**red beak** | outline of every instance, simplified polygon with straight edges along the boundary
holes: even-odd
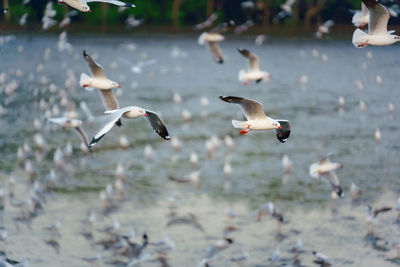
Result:
[[[282,126],[279,126],[278,129],[282,129]]]
[[[87,84],[83,85],[83,87],[90,87],[88,86],[90,85]]]
[[[87,12],[92,13],[92,10],[88,10]]]
[[[148,114],[144,113],[144,116],[147,117],[148,117]]]
[[[121,88],[120,84],[119,86],[118,84],[117,88]]]

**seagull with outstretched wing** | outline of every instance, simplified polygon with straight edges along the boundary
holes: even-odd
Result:
[[[239,133],[242,135],[249,133],[252,130],[274,130],[276,134],[279,141],[283,143],[286,141],[290,134],[290,126],[288,121],[284,120],[276,120],[269,117],[264,113],[262,105],[256,101],[240,97],[232,96],[220,96],[219,98],[223,101],[229,103],[239,104],[243,112],[247,119],[246,121],[242,121],[232,120],[232,124],[234,128],[239,128],[244,129]],[[285,124],[285,128],[281,126]]]
[[[169,141],[170,137],[169,134],[164,124],[157,113],[139,107],[133,106],[129,106],[120,109],[107,111],[105,113],[111,114],[106,118],[105,124],[93,138],[88,147],[90,148],[94,146],[111,130],[114,125],[118,121],[122,118],[134,119],[142,116],[147,117],[150,124],[154,131],[164,139]]]
[[[358,28],[353,32],[352,42],[355,47],[360,48],[364,47],[368,45],[383,46],[392,44],[400,41],[400,36],[394,35],[394,31],[388,31],[387,27],[390,16],[388,9],[375,0],[361,0],[369,10],[369,14],[368,33],[365,32]]]
[[[130,3],[122,2],[124,1],[114,0],[59,0],[58,3],[61,4],[66,4],[80,11],[85,12],[92,12],[90,8],[87,3],[94,2],[99,2],[108,3],[122,7],[135,7],[135,5]]]

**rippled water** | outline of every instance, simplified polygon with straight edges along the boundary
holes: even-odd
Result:
[[[121,222],[122,233],[133,227],[140,233],[147,232],[151,241],[156,241],[167,235],[175,241],[177,247],[169,256],[170,266],[196,266],[204,255],[205,248],[221,237],[227,221],[223,212],[227,205],[241,216],[236,219],[240,229],[230,234],[235,241],[234,245],[213,262],[218,266],[233,266],[228,260],[242,250],[249,251],[250,256],[245,266],[270,266],[268,259],[278,243],[274,236],[276,225],[270,218],[257,224],[255,210],[266,201],[273,201],[289,222],[283,228],[284,240],[280,243],[281,259],[290,257],[288,250],[298,238],[303,240],[306,252],[300,256],[304,265],[312,265],[311,251],[320,250],[340,266],[391,266],[392,262],[386,260],[396,255],[390,243],[398,240],[391,233],[398,235],[394,212],[383,215],[375,229],[387,251],[377,249],[365,238],[364,204],[395,206],[399,188],[399,120],[398,110],[391,117],[388,112],[389,101],[400,109],[398,46],[357,49],[348,41],[314,41],[273,39],[263,46],[255,46],[249,37],[229,37],[221,46],[226,60],[224,65],[214,64],[208,49],[197,44],[197,36],[155,36],[105,37],[76,35],[69,38],[74,52],[57,52],[57,36],[21,36],[0,47],[0,71],[10,73],[7,82],[15,78],[15,70],[20,68],[25,75],[17,80],[20,85],[12,98],[0,93],[0,102],[8,111],[0,119],[0,158],[1,180],[5,188],[10,174],[17,180],[17,200],[21,201],[27,198],[28,177],[16,156],[17,148],[25,142],[34,147],[33,136],[36,132],[32,122],[34,118],[44,119],[44,112],[39,109],[39,100],[51,98],[47,85],[40,84],[40,78],[44,75],[61,90],[67,77],[67,70],[71,69],[78,79],[81,72],[89,72],[81,54],[85,48],[91,55],[98,54],[97,60],[106,70],[108,77],[121,83],[122,91],[118,98],[121,106],[137,105],[161,113],[171,136],[178,137],[183,147],[180,152],[175,152],[169,143],[154,135],[145,119],[125,120],[122,128],[115,128],[98,144],[90,155],[84,156],[79,149],[79,137],[75,132],[44,124],[41,133],[48,144],[45,160],[38,162],[31,155],[39,179],[45,177],[54,166],[53,155],[57,147],[64,147],[69,140],[74,145],[74,154],[68,162],[73,168],[73,174],[59,171],[59,177],[41,212],[29,226],[14,220],[20,210],[7,203],[3,212],[3,226],[7,229],[8,239],[0,245],[9,257],[20,260],[29,259],[30,266],[86,266],[82,258],[102,252],[104,266],[110,261],[111,254],[91,244],[79,234],[86,211],[93,209],[99,214],[96,230],[110,224],[115,217]],[[235,95],[249,97],[262,103],[267,114],[274,118],[289,119],[293,132],[285,144],[279,143],[272,132],[254,132],[240,137],[238,129],[233,129],[230,120],[242,118],[239,107],[218,100],[219,95]],[[329,208],[330,186],[308,176],[308,166],[329,152],[333,160],[342,162],[345,167],[337,172],[346,196],[338,202],[338,215],[332,216]],[[107,183],[114,183],[114,172],[118,161],[128,169],[126,196],[119,208],[108,215],[102,215],[99,193]],[[271,82],[243,86],[237,79],[238,70],[247,68],[245,59],[235,50],[239,47],[248,48],[259,55],[262,69],[271,72]],[[70,96],[77,102],[84,100],[98,119],[92,124],[84,123],[83,128],[92,137],[102,124],[103,108],[97,92],[86,92],[77,83]],[[168,198],[177,197],[178,214],[195,213],[205,229],[204,233],[186,225],[167,226]],[[197,189],[190,185],[174,184],[167,179],[168,175],[182,176],[194,170],[188,159],[191,152],[199,154],[201,188]],[[215,157],[209,159],[203,142],[214,135],[222,139],[229,134],[237,145],[231,150],[222,144]],[[45,243],[48,234],[42,229],[58,218],[62,221],[59,255]],[[132,73],[126,61],[135,62],[141,59],[156,59],[158,63],[144,67],[141,74]],[[361,205],[351,207],[349,188],[353,181],[362,189]],[[281,159],[287,153],[295,166],[293,173],[284,180]],[[224,188],[223,166],[228,159],[232,166],[231,185]],[[126,150],[119,149],[119,137],[123,134],[128,137],[132,145]],[[143,151],[146,144],[150,144],[155,152],[153,162],[145,158]],[[173,58],[170,53],[175,45],[188,56]],[[191,112],[192,120],[186,124],[180,114],[184,108]],[[175,91],[183,96],[183,104],[174,104],[171,97]],[[375,127],[382,131],[382,141],[378,145],[374,138]],[[338,96],[345,97],[345,110],[338,112]],[[43,56],[46,46],[51,48],[50,60],[43,62]],[[210,104],[205,110],[200,104],[200,97],[208,97]],[[309,82],[302,87],[297,80],[303,75],[309,76]],[[148,260],[142,266],[158,266],[159,262]],[[359,100],[366,102],[367,111],[360,111]],[[365,87],[362,92],[357,89],[356,80],[360,80]],[[36,72],[37,64],[43,64],[43,73]],[[366,57],[367,50],[373,53],[372,60]],[[320,59],[323,53],[328,57],[327,63]],[[381,75],[382,84],[376,82],[376,75]],[[312,50],[318,50],[319,57],[313,57]],[[126,48],[130,44],[136,45],[133,51]],[[24,47],[22,53],[17,52],[19,45]],[[31,82],[28,77],[31,72],[34,76]],[[111,66],[113,62],[117,63],[115,70]],[[58,102],[59,98],[56,93],[53,97]],[[98,232],[94,239],[100,239]]]

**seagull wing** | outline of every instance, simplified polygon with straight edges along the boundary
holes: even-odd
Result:
[[[223,62],[222,53],[219,45],[218,42],[208,42],[209,44],[210,49],[212,53],[213,57],[215,61],[222,64]]]
[[[363,2],[367,7],[370,12],[369,23],[369,34],[372,35],[386,35],[387,33],[387,26],[390,16],[389,12],[385,7],[374,0],[362,0]]]
[[[222,33],[227,31],[229,27],[231,27],[235,25],[235,22],[233,21],[227,21],[229,22],[225,22],[218,25],[213,29],[209,32],[212,33]]]
[[[106,76],[103,68],[94,61],[86,52],[86,50],[83,51],[83,56],[85,60],[88,64],[90,71],[93,76],[93,77],[100,78],[106,78]]]
[[[324,27],[329,28],[333,26],[334,25],[334,21],[333,20],[329,20],[323,23],[323,25]]]
[[[248,120],[259,119],[269,119],[264,112],[261,104],[260,103],[253,100],[248,99],[240,97],[230,96],[220,96],[220,99],[226,102],[230,103],[239,104],[242,110],[242,111]]]
[[[365,16],[369,14],[369,11],[366,5],[365,5],[362,1],[361,6],[362,15]]]
[[[160,118],[157,113],[150,111],[146,110],[147,117],[154,131],[165,140],[169,140],[170,138],[169,134],[166,127]]]
[[[135,7],[135,5],[130,3],[126,3],[121,1],[115,0],[84,0],[86,3],[91,2],[101,2],[113,4],[118,6],[129,7]]]
[[[117,123],[124,114],[132,109],[132,107],[124,107],[126,108],[119,109],[114,111],[107,117],[104,125],[102,129],[100,129],[98,133],[94,136],[88,147],[90,148],[94,146],[103,138],[105,134],[111,130],[115,123]]]
[[[343,197],[343,191],[340,185],[340,182],[337,176],[334,172],[327,172],[329,173],[324,173],[322,176],[327,179],[327,180],[330,184],[332,188],[336,193],[339,197]]]
[[[108,110],[114,110],[119,109],[119,104],[117,99],[112,90],[113,89],[109,89],[105,90],[99,90],[104,107]]]
[[[78,132],[82,140],[85,144],[87,146],[89,146],[88,139],[86,134],[82,128],[80,127],[76,127],[76,129]]]
[[[252,52],[249,51],[249,50],[241,48],[238,48],[238,50],[242,55],[248,59],[249,59],[249,70],[252,71],[258,71],[260,70],[259,65],[259,59],[257,55]]]

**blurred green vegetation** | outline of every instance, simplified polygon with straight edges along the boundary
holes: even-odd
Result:
[[[183,26],[191,26],[203,21],[213,12],[217,12],[219,16],[218,21],[233,20],[240,24],[250,19],[257,25],[267,26],[272,25],[279,25],[283,27],[290,27],[294,26],[308,28],[312,25],[321,23],[332,18],[336,24],[350,24],[352,14],[348,9],[360,9],[361,0],[298,0],[294,3],[292,15],[281,18],[277,16],[281,10],[280,6],[287,0],[256,0],[252,1],[254,7],[246,9],[241,6],[244,0],[124,0],[136,4],[136,8],[129,8],[121,11],[117,6],[105,3],[94,2],[89,4],[93,13],[80,13],[72,18],[72,23],[94,26],[99,24],[106,25],[122,25],[130,14],[139,19],[142,19],[145,25],[160,26],[172,26],[176,28]],[[35,24],[40,24],[47,1],[43,0],[31,0],[29,4],[23,5],[23,0],[8,0],[9,8],[8,23],[17,25],[22,14],[28,13],[28,23]],[[54,9],[58,12],[55,18],[58,22],[63,18],[65,13],[73,9],[69,6],[52,1]],[[0,22],[4,22],[6,17],[2,16]]]

